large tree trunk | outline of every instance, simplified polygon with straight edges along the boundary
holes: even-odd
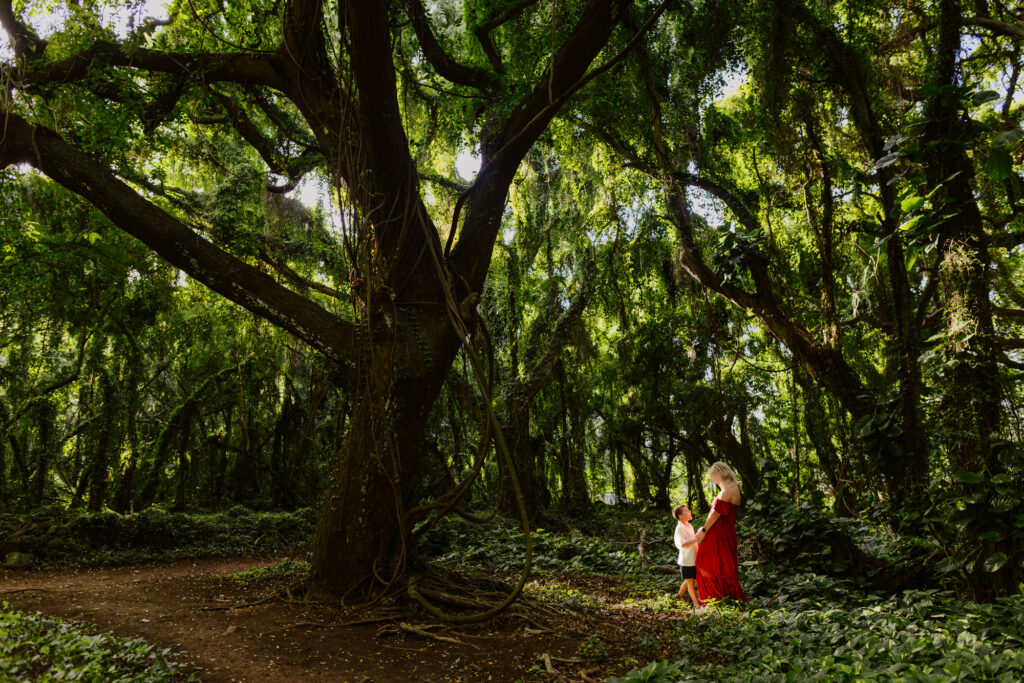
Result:
[[[396,371],[380,360],[362,371],[353,403],[346,437],[321,500],[312,548],[311,593],[320,597],[369,594],[401,572],[414,549],[408,545],[408,525],[403,512],[417,502],[412,499],[421,470],[424,438],[430,413],[459,347],[458,338],[442,315],[430,327],[421,322],[412,326],[421,329],[420,343],[412,343],[413,350],[432,349],[416,362],[406,359]]]
[[[528,518],[532,520],[536,518],[540,508],[541,498],[538,488],[544,485],[542,480],[536,476],[537,466],[536,458],[538,454],[530,434],[530,419],[531,413],[529,405],[530,398],[526,398],[517,392],[520,388],[517,384],[513,389],[514,394],[507,399],[507,421],[502,426],[507,447],[521,487],[521,491]],[[511,481],[511,475],[502,462],[501,499],[500,505],[503,513],[513,518],[518,516],[518,504]]]
[[[585,457],[583,433],[584,426],[580,408],[580,398],[574,387],[569,382],[564,364],[560,358],[555,369],[559,388],[561,432],[559,441],[558,462],[561,478],[561,508],[572,516],[582,516],[590,511],[591,504],[585,477]]]
[[[819,463],[832,490],[834,498],[833,510],[837,515],[848,516],[856,516],[859,508],[855,495],[849,488],[846,482],[846,465],[836,451],[828,426],[828,419],[824,404],[824,397],[818,386],[803,373],[797,372],[796,376],[805,394],[803,417],[805,429],[817,455]]]
[[[946,444],[950,467],[955,471],[996,473],[1003,469],[993,443],[1001,434],[1001,394],[989,282],[990,259],[987,238],[971,181],[974,176],[972,162],[958,141],[970,138],[960,111],[946,91],[930,99],[925,110],[928,117],[924,132],[928,142],[927,176],[931,186],[941,190],[936,194],[941,203],[939,282],[945,317],[947,351],[952,357],[942,402]],[[973,571],[972,586],[976,599],[988,599],[1017,591],[1020,573],[1016,559],[1019,552],[1011,537],[999,542],[977,538],[982,532],[991,528],[990,524],[968,526],[974,544],[981,548]],[[938,42],[934,66],[935,82],[950,92],[960,85],[958,58],[961,48],[961,8],[956,0],[942,0],[939,6]],[[1003,553],[1010,558],[997,573],[984,570],[984,560],[996,553]],[[967,493],[977,493],[975,486],[967,486]]]
[[[973,167],[962,146],[953,142],[970,137],[959,111],[947,93],[943,92],[928,101],[925,133],[930,142],[927,174],[931,187],[942,188],[937,199],[944,199],[940,238],[939,280],[953,361],[943,404],[951,467],[955,470],[978,472],[984,467],[997,466],[992,457],[991,440],[999,435],[1001,425],[1000,388],[988,275],[990,260],[986,235],[972,185]],[[959,85],[957,58],[961,47],[960,5],[953,0],[944,0],[940,5],[939,38],[936,52],[935,77],[939,85],[951,90]]]

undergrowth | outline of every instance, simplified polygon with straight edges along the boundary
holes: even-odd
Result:
[[[158,649],[141,639],[120,638],[104,633],[94,633],[89,626],[46,617],[9,610],[6,601],[0,605],[0,681],[100,681],[112,683],[163,683],[195,680],[192,675],[185,673],[185,666],[174,659],[179,653],[170,648]]]
[[[962,601],[945,592],[931,590],[886,597],[847,591],[841,600],[821,599],[813,592],[796,599],[755,598],[749,607],[734,604],[715,605],[701,613],[684,615],[680,623],[682,654],[676,662],[662,661],[634,670],[616,681],[747,681],[770,680],[846,681],[863,680],[920,681],[990,680],[1017,681],[1024,679],[1024,594],[987,605]],[[813,582],[806,582],[805,588],[816,590]]]
[[[277,553],[302,549],[312,532],[316,512],[305,508],[292,512],[255,512],[239,505],[226,511],[217,513],[174,513],[155,508],[138,513],[123,515],[112,512],[93,513],[55,508],[40,510],[26,516],[0,515],[0,539],[18,533],[18,550],[34,556],[33,566],[75,565],[80,566],[111,565],[215,556],[253,555]]]

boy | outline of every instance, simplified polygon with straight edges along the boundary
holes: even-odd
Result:
[[[682,600],[687,592],[696,610],[699,604],[694,586],[694,581],[696,577],[696,568],[695,564],[697,540],[693,529],[689,522],[693,517],[687,505],[676,505],[672,511],[673,516],[677,521],[674,537],[674,543],[679,551],[677,562],[680,567],[680,572],[683,583],[679,589],[678,596]]]

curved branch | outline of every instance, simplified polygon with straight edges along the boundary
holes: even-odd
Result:
[[[755,282],[756,291],[751,293],[724,280],[705,263],[693,239],[690,215],[681,187],[677,186],[670,192],[669,205],[680,240],[680,260],[682,265],[698,282],[756,316],[775,337],[801,362],[808,374],[834,395],[855,420],[873,412],[874,407],[862,382],[838,349],[818,345],[808,331],[783,310],[776,297],[764,261],[755,255],[745,261]]]
[[[505,68],[490,36],[491,31],[515,18],[532,5],[536,4],[539,0],[523,0],[503,12],[495,11],[485,22],[474,29],[474,33],[492,66],[495,72],[501,74],[505,74]]]
[[[212,90],[228,114],[228,119],[235,130],[260,156],[271,172],[288,178],[292,187],[304,175],[317,165],[320,159],[319,153],[307,150],[295,159],[285,160],[274,142],[263,134],[247,115],[235,99],[216,90]]]
[[[27,26],[19,21],[14,14],[12,0],[1,0],[0,5],[0,24],[9,36],[16,55],[32,60],[41,57],[46,46],[46,41],[41,39]]]
[[[450,256],[456,271],[462,274],[472,290],[479,291],[490,262],[490,255],[500,222],[503,203],[494,201],[496,196],[504,197],[521,160],[567,99],[603,68],[587,73],[588,68],[611,38],[614,0],[591,0],[584,9],[575,27],[551,59],[551,65],[528,95],[519,102],[496,134],[481,141],[482,167],[473,186],[461,200],[467,200],[463,228]]]
[[[707,192],[724,203],[733,213],[739,222],[750,231],[758,234],[763,232],[762,226],[753,213],[737,195],[718,181],[688,173],[674,173],[674,180],[681,185],[699,188]]]
[[[287,331],[340,362],[346,362],[355,356],[355,332],[352,326],[308,299],[280,285],[272,278],[202,238],[173,216],[145,199],[105,168],[46,128],[32,125],[16,114],[7,114],[0,141],[0,167],[22,163],[31,165],[58,183],[92,203],[120,228],[138,239],[167,261],[220,294]]]
[[[274,55],[256,55],[240,53],[200,53],[168,52],[144,48],[126,50],[122,44],[108,41],[97,41],[88,49],[57,62],[32,65],[22,70],[15,82],[20,81],[27,86],[47,86],[71,83],[85,78],[94,62],[100,60],[111,65],[193,78],[202,82],[230,82],[267,86],[283,91],[288,87],[279,58]]]
[[[1007,36],[1019,39],[1024,38],[1024,27],[1018,25],[984,17],[969,17],[962,20],[963,24],[969,26],[979,26],[987,29],[995,34]]]
[[[440,76],[453,83],[472,87],[485,92],[492,90],[496,84],[496,80],[492,75],[481,69],[464,65],[451,58],[444,50],[431,29],[425,9],[419,0],[407,0],[407,10],[424,55]]]

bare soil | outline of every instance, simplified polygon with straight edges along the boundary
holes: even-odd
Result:
[[[186,652],[179,659],[192,667],[198,680],[212,683],[236,681],[267,683],[306,681],[358,682],[427,681],[592,681],[623,674],[636,664],[673,655],[672,625],[683,615],[682,610],[650,611],[625,603],[629,591],[617,577],[550,577],[533,582],[556,581],[587,597],[587,609],[581,612],[541,602],[543,609],[503,615],[478,625],[445,628],[424,613],[396,616],[379,611],[308,603],[282,597],[282,579],[240,580],[231,574],[279,564],[276,558],[218,558],[110,568],[63,570],[0,570],[0,597],[14,609],[95,623],[99,629],[127,637],[142,637],[158,647],[178,647]],[[449,640],[436,639],[402,629],[402,624]]]

